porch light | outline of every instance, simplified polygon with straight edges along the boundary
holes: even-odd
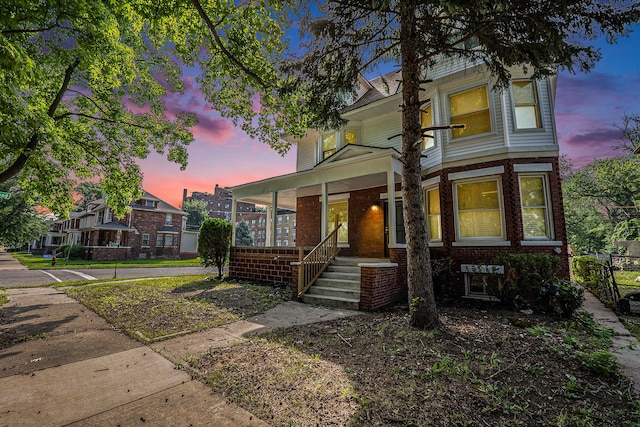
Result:
[[[372,212],[373,211],[378,211],[380,208],[380,202],[378,201],[374,201],[371,207]]]

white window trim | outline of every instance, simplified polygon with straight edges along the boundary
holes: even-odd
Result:
[[[520,78],[516,79],[512,79],[509,89],[510,102],[511,106],[512,126],[514,133],[527,132],[540,132],[545,130],[544,122],[542,113],[539,81],[525,78]],[[513,82],[523,82],[525,81],[529,81],[533,83],[535,92],[536,106],[539,123],[539,127],[533,128],[519,128],[517,123],[516,112],[516,106],[515,97],[513,91]]]
[[[440,191],[439,185],[433,185],[429,187],[423,187],[424,208],[424,212],[427,225],[427,229],[429,237],[428,243],[430,247],[435,245],[433,244],[438,244],[442,245],[443,243],[442,234],[443,236],[442,221],[442,212],[440,213],[439,217],[439,223],[440,239],[431,239],[431,235],[429,227],[430,222],[429,221],[428,202],[428,198],[427,194],[429,191],[436,190]],[[441,204],[442,209],[442,200],[440,196]]]
[[[465,179],[452,182],[453,188],[453,201],[455,228],[455,233],[456,241],[452,242],[452,246],[511,246],[511,242],[506,240],[506,228],[505,219],[504,198],[501,179],[501,175],[485,176],[480,179]],[[457,185],[462,184],[476,183],[494,180],[497,184],[497,189],[499,197],[499,209],[501,221],[501,236],[471,237],[461,238],[459,213],[458,208],[458,204]]]
[[[542,178],[544,187],[545,207],[545,221],[548,232],[548,236],[536,236],[528,237],[524,236],[524,241],[550,243],[555,236],[555,232],[552,219],[550,187],[548,175],[545,173],[525,173],[521,174],[518,174],[518,187],[520,195],[520,205],[522,221],[522,232],[524,235],[524,210],[525,208],[522,202],[522,197],[521,178],[533,177],[534,178]]]
[[[486,88],[487,99],[488,105],[491,128],[489,132],[480,133],[456,138],[454,138],[451,130],[448,131],[448,137],[450,142],[466,141],[471,139],[483,137],[496,134],[495,103],[492,92],[488,83],[481,85],[471,85],[462,89],[457,89],[453,91],[447,92],[445,97],[446,101],[446,112],[449,122],[452,122],[451,115],[450,97],[482,87]]]
[[[432,187],[437,185],[435,184],[439,184],[441,180],[439,175],[434,177],[433,177],[423,181],[421,185],[423,190],[427,188],[428,187]]]
[[[504,166],[498,166],[494,167],[484,168],[460,172],[448,173],[448,180],[451,181],[474,178],[487,177],[504,174]]]
[[[514,172],[518,173],[525,172],[551,172],[553,169],[553,165],[550,163],[528,163],[524,164],[513,164]]]

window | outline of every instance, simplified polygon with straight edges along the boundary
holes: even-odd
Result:
[[[143,204],[147,207],[155,207],[155,205],[154,201],[149,200],[145,200],[145,204]]]
[[[548,203],[548,195],[547,184],[545,175],[534,175],[530,176],[519,176],[523,223],[523,233],[525,239],[551,239]]]
[[[158,234],[157,236],[156,243],[156,247],[162,247],[163,245],[163,236],[162,234]]]
[[[105,211],[105,223],[107,223],[112,222],[113,218],[113,213],[111,209],[107,208]]]
[[[512,86],[515,114],[515,125],[516,129],[533,129],[541,127],[540,123],[538,103],[536,93],[535,81],[525,80],[527,81],[516,81],[512,82]]]
[[[343,224],[338,233],[338,243],[348,243],[348,202],[346,201],[339,202],[329,203],[328,208],[328,223],[327,232],[330,233],[337,228],[338,224]]]
[[[284,234],[287,238],[289,235],[289,228],[287,227],[285,228],[284,229]]]
[[[165,234],[164,237],[164,246],[169,247],[169,246],[173,246],[173,235],[171,234]]]
[[[99,213],[98,211],[97,219],[96,223],[99,224],[103,224],[104,222],[104,211],[100,211]]]
[[[433,121],[432,108],[429,104],[425,109],[421,110],[421,127],[424,128],[433,126]],[[434,134],[433,130],[423,132],[423,140],[422,149],[424,150],[432,147],[435,145]]]
[[[257,220],[253,219],[251,221],[251,226],[254,227],[255,227],[256,223],[256,221]]]
[[[144,246],[149,246],[149,234],[143,234],[142,237],[142,241],[141,245]]]
[[[357,131],[355,130],[345,130],[345,135],[344,133],[345,141],[345,145],[353,144],[357,144]]]
[[[440,192],[438,188],[432,188],[434,189],[427,190],[425,198],[429,237],[429,241],[442,241],[441,219],[440,196]]]
[[[289,215],[286,215],[285,218],[285,223],[288,224],[289,224],[290,219]]]
[[[165,226],[171,226],[172,224],[172,214],[168,213],[167,213],[165,217]]]
[[[460,129],[452,129],[452,137],[455,139],[484,133],[491,132],[491,119],[486,85],[449,96],[450,116],[451,124],[464,124],[466,128]]]
[[[336,152],[337,144],[337,132],[333,132],[322,135],[322,160],[327,158]]]
[[[501,189],[497,178],[489,180],[472,182],[455,183],[455,199],[454,205],[456,212],[456,230],[458,239],[499,239],[504,240],[504,230],[503,223]]]

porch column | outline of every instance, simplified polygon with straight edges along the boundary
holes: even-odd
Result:
[[[387,186],[388,200],[387,207],[388,229],[389,246],[393,246],[397,244],[396,229],[396,220],[397,222],[396,213],[395,202],[396,196],[395,185],[394,172],[391,170],[387,172]]]
[[[237,205],[237,200],[236,198],[232,196],[232,206],[231,215],[232,231],[232,235],[231,246],[235,246],[236,236],[236,229],[237,223],[236,225]]]
[[[272,213],[271,206],[267,204],[266,209],[266,220],[265,229],[266,227],[265,234],[266,232],[265,239],[265,246],[267,247],[272,246],[271,232],[272,228],[272,220],[271,222]]]
[[[272,193],[272,206],[271,227],[270,234],[271,242],[271,246],[275,246],[276,244],[277,219],[277,213],[278,209],[277,207],[278,191]]]
[[[328,220],[328,183],[324,183],[322,184],[321,219],[321,240],[327,236]]]

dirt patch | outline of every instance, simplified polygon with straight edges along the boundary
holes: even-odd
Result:
[[[247,343],[213,351],[191,362],[213,390],[273,425],[327,426],[332,425],[526,426],[539,425],[567,426],[580,425],[609,426],[639,425],[640,407],[630,392],[627,380],[617,375],[609,353],[601,350],[611,333],[597,327],[587,316],[567,323],[540,316],[526,316],[519,313],[462,308],[441,308],[441,316],[448,333],[419,331],[408,326],[408,316],[405,309],[280,330],[258,337]]]

